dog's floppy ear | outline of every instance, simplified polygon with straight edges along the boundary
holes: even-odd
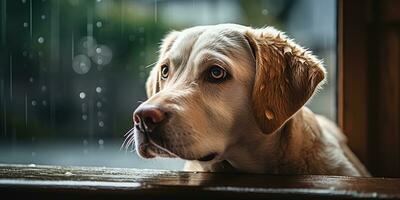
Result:
[[[157,63],[150,72],[149,76],[146,82],[146,90],[147,96],[148,98],[160,91],[161,87],[159,71],[159,64],[161,63]],[[179,33],[178,31],[172,31],[166,35],[162,41],[159,52],[159,59],[162,59],[165,55],[170,49],[173,43],[176,39]]]
[[[278,129],[308,101],[324,80],[325,74],[325,70],[322,65],[322,62],[313,55],[289,39],[282,33],[271,27],[267,27],[262,29],[250,29],[245,32],[245,36],[249,43],[255,59],[256,65],[256,69],[255,80],[252,93],[252,106],[255,117],[259,126],[264,133],[273,133]]]

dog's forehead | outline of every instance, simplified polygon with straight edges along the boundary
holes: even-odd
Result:
[[[246,50],[245,47],[247,43],[242,33],[246,30],[246,27],[237,25],[227,24],[221,24],[223,25],[203,26],[199,26],[183,30],[179,35],[171,47],[169,54],[169,58],[172,63],[177,66],[185,65],[191,56],[192,58],[203,50],[214,51],[225,55],[229,57],[234,55],[236,53],[242,53]]]

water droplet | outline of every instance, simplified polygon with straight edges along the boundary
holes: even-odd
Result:
[[[44,14],[42,14],[41,17],[42,20],[45,20],[46,19],[46,15]]]
[[[83,150],[84,155],[87,155],[88,154],[88,150],[86,149]]]
[[[85,74],[89,72],[91,67],[91,63],[89,58],[85,55],[81,55],[83,54],[75,56],[72,63],[72,67],[75,72],[79,74]]]
[[[104,127],[104,122],[103,121],[99,121],[98,125],[100,126],[98,127]]]
[[[262,11],[262,15],[268,15],[269,11],[267,9],[263,9]]]
[[[22,54],[24,57],[28,56],[28,52],[27,51],[23,51]]]
[[[47,101],[45,100],[43,100],[42,103],[43,106],[47,106]]]
[[[101,93],[102,92],[102,88],[100,87],[96,87],[96,91],[97,93]]]
[[[103,145],[104,144],[104,140],[103,139],[99,139],[98,142],[99,145]]]
[[[22,3],[26,3],[26,0],[22,0]]]
[[[41,85],[41,91],[44,92],[48,89],[47,88],[44,84],[42,87]]]
[[[64,175],[68,176],[72,176],[74,174],[68,171],[64,173],[66,174]]]
[[[112,59],[113,54],[110,48],[104,45],[98,45],[95,50],[96,54],[92,57],[93,62],[94,62],[99,65],[106,65],[110,63]]]
[[[36,106],[37,104],[36,100],[32,100],[31,102],[32,106]]]
[[[40,37],[39,36],[38,41],[40,44],[44,43],[44,38],[43,37]]]
[[[79,95],[79,96],[81,99],[85,99],[86,95],[84,92],[80,92]]]
[[[26,22],[24,22],[23,25],[23,27],[26,27],[24,28],[28,27],[28,23]]]
[[[88,117],[85,113],[84,115],[83,113],[82,118],[85,122],[86,121]]]
[[[97,0],[97,2],[101,2],[103,0]]]
[[[88,142],[85,138],[83,141],[83,145],[86,146],[88,145]]]
[[[32,157],[35,157],[36,156],[36,152],[31,152]]]
[[[98,111],[97,114],[98,117],[102,117],[103,113],[100,111]]]
[[[99,100],[96,104],[96,105],[98,108],[102,107],[102,104]]]
[[[29,80],[29,82],[33,83],[34,82],[34,78],[32,77],[30,77]]]
[[[42,51],[38,51],[38,54],[40,57],[43,56],[43,52]]]
[[[97,27],[100,28],[101,28],[103,24],[102,23],[101,21],[97,21],[96,24]]]

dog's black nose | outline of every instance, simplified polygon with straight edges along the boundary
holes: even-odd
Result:
[[[161,122],[165,120],[166,116],[166,113],[160,108],[154,105],[142,104],[142,105],[138,107],[135,111],[133,116],[135,125],[139,129],[144,132],[152,132]]]

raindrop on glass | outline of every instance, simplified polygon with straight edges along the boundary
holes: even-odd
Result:
[[[97,2],[101,2],[103,0],[96,0]]]
[[[96,104],[96,105],[98,108],[102,107],[102,104],[99,100]]]
[[[38,54],[40,57],[43,56],[43,52],[42,51],[38,51]]]
[[[101,28],[103,24],[102,23],[101,21],[97,21],[96,24],[97,27],[100,28]]]
[[[104,127],[104,122],[103,121],[99,121],[98,125],[99,123],[99,127]]]
[[[36,106],[37,104],[38,103],[34,100],[32,100],[31,104],[33,105],[31,106]]]
[[[34,78],[32,77],[30,77],[29,80],[29,82],[33,83],[34,82]]]
[[[23,25],[23,27],[26,27],[24,28],[28,27],[28,23],[26,22],[24,22]]]
[[[106,65],[110,63],[112,59],[113,54],[110,48],[104,45],[100,45],[96,47],[95,51],[95,55],[92,57],[91,57],[93,61],[94,62],[99,65]]]
[[[41,17],[42,20],[45,20],[46,19],[46,15],[42,14]]]
[[[76,73],[81,74],[85,74],[89,72],[91,67],[91,63],[89,58],[85,55],[78,55],[74,57],[72,64],[73,69]]]
[[[43,100],[42,103],[43,106],[47,106],[47,101],[45,100]]]
[[[99,145],[104,145],[104,140],[103,139],[99,139],[98,142]]]
[[[26,3],[26,0],[22,0],[22,3]]]
[[[42,87],[41,85],[41,91],[44,92],[48,89],[47,88],[44,84]]]
[[[88,116],[85,114],[82,115],[82,120],[87,120]]]
[[[42,44],[44,43],[44,38],[43,37],[39,37],[38,40],[39,43]]]
[[[267,9],[263,9],[262,11],[262,15],[268,15],[269,11]]]
[[[87,155],[88,154],[88,150],[86,149],[84,149],[83,152],[84,155]]]
[[[85,99],[86,95],[84,92],[80,92],[79,95],[79,96],[81,99]]]
[[[101,93],[102,92],[102,88],[100,87],[96,87],[96,89],[95,89],[97,93]]]
[[[88,142],[85,138],[83,141],[83,145],[86,146],[88,145]]]
[[[28,56],[28,52],[27,51],[23,51],[22,54],[24,57]]]
[[[36,156],[36,152],[31,152],[32,157],[35,157]]]
[[[103,113],[100,111],[98,111],[97,114],[98,117],[102,117]]]

